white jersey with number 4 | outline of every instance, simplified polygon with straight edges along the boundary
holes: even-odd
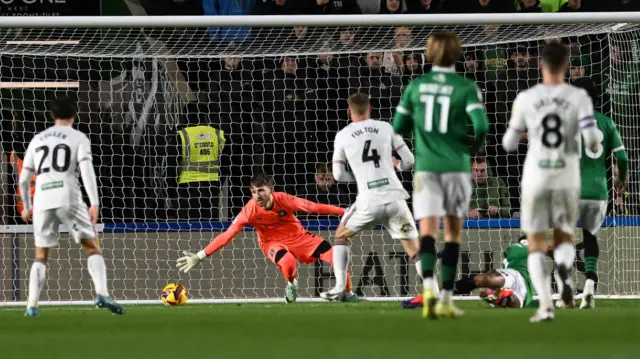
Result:
[[[539,84],[519,94],[514,102],[509,128],[521,132],[527,132],[528,144],[528,149],[523,171],[522,188],[542,188],[555,189],[580,188],[580,159],[582,144],[581,132],[592,129],[595,124],[594,113],[592,102],[586,91],[565,83],[556,85],[547,85]]]
[[[335,138],[333,159],[333,163],[349,164],[358,186],[358,193],[356,204],[362,208],[370,206],[382,205],[400,200],[407,200],[409,196],[397,176],[392,157],[392,152],[406,146],[401,136],[394,133],[392,126],[386,122],[371,119],[359,122],[353,122],[338,133]]]
[[[92,160],[89,140],[87,136],[69,126],[53,126],[35,136],[30,143],[26,152],[23,166],[36,173],[36,190],[34,195],[33,204],[34,211],[39,211],[64,207],[72,207],[84,204],[77,176],[78,166],[81,161]]]

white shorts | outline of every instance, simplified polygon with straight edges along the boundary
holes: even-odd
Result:
[[[527,294],[527,290],[526,283],[524,278],[517,270],[511,269],[496,269],[496,271],[502,275],[505,279],[505,283],[504,288],[511,289],[513,290],[515,296],[519,299],[521,309],[524,305]]]
[[[597,234],[604,220],[606,214],[607,204],[607,200],[580,200],[579,207],[579,219],[581,222],[581,227],[585,230],[594,235]]]
[[[580,188],[562,189],[528,188],[523,186],[521,190],[522,194],[521,205],[521,229],[526,233],[542,233],[551,228],[560,230],[565,233],[573,235],[577,224]]]
[[[472,192],[471,177],[470,173],[460,173],[456,172],[446,173],[440,173],[419,171],[414,174],[413,210],[416,220],[429,217],[456,216],[454,217],[464,218],[468,209]]]
[[[93,225],[89,217],[88,208],[83,204],[71,207],[64,207],[33,212],[33,222],[35,242],[36,247],[45,248],[57,247],[59,235],[59,228],[60,224],[64,224],[69,233],[76,243],[80,243],[81,239],[87,239],[96,238],[96,233]]]
[[[379,224],[383,225],[393,239],[409,239],[418,238],[418,234],[415,222],[405,200],[400,200],[386,204],[377,206],[370,206],[363,210],[354,205],[347,209],[341,221],[344,226],[353,232],[356,233],[362,230],[372,228]]]

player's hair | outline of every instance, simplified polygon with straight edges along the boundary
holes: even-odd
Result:
[[[66,97],[62,96],[50,101],[48,105],[48,109],[51,115],[54,120],[69,120],[75,117],[77,113],[77,108],[73,101],[72,101]]]
[[[355,114],[360,115],[365,115],[370,108],[369,95],[362,93],[358,92],[353,94],[349,97],[348,102],[349,107]]]
[[[598,92],[593,82],[590,78],[584,77],[572,81],[572,85],[585,90],[591,99],[593,104],[594,105],[598,104]]]
[[[430,35],[427,41],[426,58],[430,62],[435,66],[448,67],[455,65],[462,52],[461,42],[457,34],[452,31],[442,31]]]
[[[325,164],[321,163],[316,166],[316,172],[320,174],[325,174],[331,172],[332,172],[332,165],[330,164]]]
[[[260,187],[264,186],[269,187],[273,187],[274,185],[274,181],[272,177],[263,172],[260,172],[255,174],[252,178],[250,182],[250,186],[253,187]]]
[[[486,163],[486,158],[483,156],[477,156],[473,158],[473,163],[479,164]]]
[[[566,66],[569,60],[569,51],[567,46],[563,44],[559,43],[548,43],[544,48],[541,55],[542,61],[547,68],[551,73],[564,73],[566,70]]]

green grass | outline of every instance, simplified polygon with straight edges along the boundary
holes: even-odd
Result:
[[[41,307],[41,317],[27,318],[23,316],[23,308],[0,308],[0,350],[3,358],[120,359],[137,358],[261,358],[341,359],[346,358],[446,358],[537,359],[640,358],[640,301],[600,301],[592,311],[557,310],[555,322],[532,324],[527,322],[533,310],[490,309],[480,302],[459,302],[466,311],[464,318],[433,321],[422,321],[419,310],[402,310],[397,303],[379,303],[268,305],[191,305],[175,308],[156,306],[128,306],[126,316],[113,316],[105,311],[87,307]]]

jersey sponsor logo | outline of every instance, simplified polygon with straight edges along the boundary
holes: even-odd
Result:
[[[42,191],[48,190],[65,187],[64,186],[64,182],[62,181],[56,181],[48,183],[42,185],[41,188]]]
[[[278,213],[280,217],[283,217],[287,215],[287,212],[284,210],[280,210],[279,213]]]
[[[402,225],[400,230],[404,233],[408,233],[412,231],[413,227],[411,224],[412,223],[406,223]]]
[[[385,186],[389,184],[389,182],[388,178],[382,178],[384,179],[380,179],[373,181],[367,182],[368,189],[372,189],[381,187]]]

